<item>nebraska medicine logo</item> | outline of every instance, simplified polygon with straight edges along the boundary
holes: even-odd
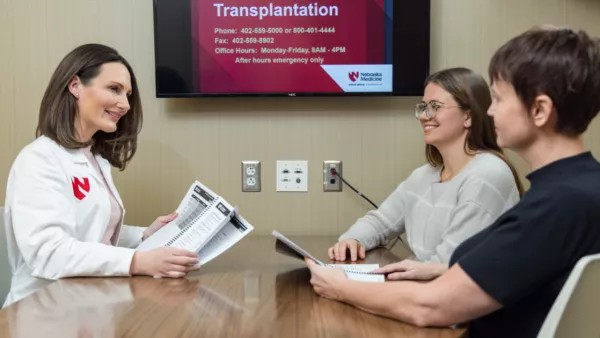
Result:
[[[82,200],[86,197],[90,190],[90,186],[89,179],[83,177],[81,181],[78,177],[73,177],[72,180],[72,184],[74,195],[78,200]]]
[[[383,74],[380,72],[367,72],[352,71],[348,72],[348,74],[349,79],[353,82],[358,82],[356,81],[370,83],[371,86],[373,82],[382,82],[383,78]]]

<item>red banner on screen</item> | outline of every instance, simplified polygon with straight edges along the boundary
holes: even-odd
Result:
[[[380,65],[385,63],[385,23],[384,0],[323,0],[319,1],[267,0],[229,0],[221,1],[191,0],[194,8],[193,27],[196,43],[196,81],[203,94],[220,93],[340,92],[344,91],[323,68],[322,65]]]

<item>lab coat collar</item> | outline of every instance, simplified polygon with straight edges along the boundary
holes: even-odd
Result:
[[[81,149],[67,149],[67,151],[71,157],[74,163],[81,164],[89,163],[88,162],[87,158]]]

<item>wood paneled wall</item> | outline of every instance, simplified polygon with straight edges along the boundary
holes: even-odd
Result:
[[[193,180],[200,180],[238,206],[243,214],[256,228],[255,234],[264,234],[276,229],[288,234],[339,234],[369,209],[369,205],[347,188],[341,193],[323,193],[321,183],[321,161],[331,159],[344,160],[344,176],[378,204],[414,169],[424,163],[422,132],[413,116],[412,107],[419,98],[307,98],[211,99],[158,99],[154,97],[154,57],[152,0],[0,0],[0,191],[4,191],[9,168],[19,150],[33,140],[40,100],[50,75],[62,57],[77,45],[92,42],[108,44],[118,49],[132,63],[140,83],[144,106],[145,120],[138,153],[130,167],[123,173],[115,172],[115,179],[127,208],[126,223],[144,225],[174,209]],[[485,74],[488,62],[495,49],[511,37],[537,24],[570,25],[600,37],[600,0],[432,0],[431,71],[453,66],[466,66]],[[309,160],[309,193],[275,193],[275,161],[279,159]],[[262,160],[263,190],[259,193],[241,193],[241,160]],[[596,121],[586,135],[588,146],[597,154],[600,150],[600,122]],[[527,167],[512,155],[522,176],[527,173]]]

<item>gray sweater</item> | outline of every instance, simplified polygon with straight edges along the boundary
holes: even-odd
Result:
[[[449,181],[440,183],[440,168],[435,168],[430,165],[425,165],[415,170],[376,210],[370,211],[356,222],[339,240],[356,239],[368,250],[385,244],[396,236],[406,232],[408,244],[418,260],[426,262],[447,263],[454,249],[465,240],[489,225],[504,212],[517,203],[519,199],[518,189],[509,166],[501,159],[491,153],[478,153],[459,174]]]

